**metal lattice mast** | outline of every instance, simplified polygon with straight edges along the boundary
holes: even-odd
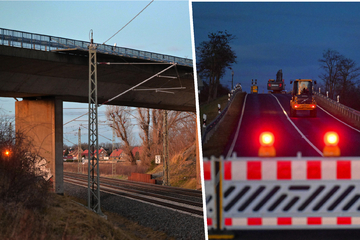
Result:
[[[113,129],[112,144],[112,153],[114,152],[115,148],[115,119],[113,116],[113,127],[112,131]],[[117,157],[113,156],[112,169],[112,174],[113,176],[116,175],[116,158]]]
[[[91,43],[89,46],[89,113],[88,144],[89,148],[88,157],[89,161],[88,162],[88,208],[99,214],[103,215],[101,211],[100,204],[100,193],[99,170],[99,160],[98,155],[99,151],[98,142],[98,113],[97,90],[97,69],[96,50],[96,46],[93,42],[93,34],[91,31]]]
[[[81,130],[79,126],[78,135],[78,173],[82,172],[81,171],[81,162],[80,164],[81,156]]]
[[[170,186],[169,171],[169,165],[168,142],[168,135],[167,116],[167,110],[164,110],[163,113],[163,159],[164,157],[163,164],[163,185],[167,185]]]

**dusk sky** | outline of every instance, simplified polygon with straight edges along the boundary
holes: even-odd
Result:
[[[322,72],[318,61],[322,56],[323,52],[329,48],[337,51],[344,56],[353,60],[360,66],[360,2],[340,3],[332,2],[328,3],[322,2],[315,3],[309,2],[292,2],[288,3],[278,2],[274,3],[264,2],[260,3],[250,2],[192,2],[195,43],[198,47],[200,42],[207,41],[209,33],[226,30],[237,37],[231,45],[237,56],[237,63],[233,65],[234,73],[234,83],[240,82],[244,90],[250,93],[251,79],[257,79],[260,93],[266,91],[266,83],[270,78],[275,80],[278,69],[282,69],[284,78],[287,85],[286,89],[290,91],[289,81],[300,78],[308,78],[316,80],[321,83],[319,76]],[[231,86],[231,70],[228,70],[222,81],[226,85]]]
[[[152,0],[144,0],[140,1],[0,1],[0,27],[15,30],[86,41],[89,41],[89,30],[93,29],[95,43],[103,43],[137,15]],[[189,9],[189,4],[188,0],[172,1],[155,0],[134,20],[107,43],[109,45],[116,43],[118,47],[123,47],[192,59],[192,48]],[[70,146],[78,141],[77,132],[80,124],[87,126],[87,114],[85,116],[64,126],[64,142]],[[64,102],[64,123],[69,121],[87,112],[88,104],[72,103]],[[0,98],[0,114],[4,114],[13,119],[15,112],[15,100],[11,98]],[[111,142],[112,136],[112,131],[108,125],[99,125],[99,133],[107,138],[99,136],[99,142]],[[105,105],[99,108],[99,121],[104,121]],[[82,127],[82,142],[87,142],[87,129]],[[134,131],[140,131],[136,127]]]

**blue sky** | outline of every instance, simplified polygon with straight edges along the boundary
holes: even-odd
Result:
[[[103,43],[139,13],[151,0],[145,1],[35,1],[0,1],[0,27],[9,29],[80,40],[89,41],[89,32],[91,28],[94,33],[94,42]],[[125,28],[106,44],[112,45],[117,42],[117,46],[130,48],[192,59],[192,49],[189,10],[189,4],[187,0],[177,1],[166,1],[156,0]],[[87,111],[88,104],[64,103],[64,124]],[[77,130],[80,124],[86,124],[87,116],[78,119],[83,121],[75,121],[66,125],[64,129],[64,137],[70,141],[63,141],[67,144],[77,143]],[[0,98],[0,112],[13,118],[15,113],[14,98]],[[113,134],[108,126],[99,126],[99,133],[111,139]],[[100,121],[105,120],[104,115],[105,107],[100,107],[99,112]],[[82,142],[87,142],[87,129],[82,128]],[[99,143],[110,141],[100,136]],[[84,108],[82,109],[68,109],[70,108]]]
[[[235,83],[240,82],[246,91],[250,93],[251,79],[257,79],[260,92],[266,91],[266,80],[276,78],[276,73],[279,69],[283,69],[283,76],[287,85],[287,90],[291,90],[290,79],[305,78],[320,80],[319,76],[321,72],[318,61],[322,56],[324,50],[332,49],[360,64],[360,46],[359,42],[360,36],[360,2],[343,3],[326,2],[277,2],[273,3],[267,2],[206,2],[192,2],[195,44],[197,47],[201,41],[208,41],[208,33],[226,30],[237,37],[231,45],[237,56],[237,64],[233,65]],[[222,82],[230,87],[231,71],[227,69],[227,73]]]

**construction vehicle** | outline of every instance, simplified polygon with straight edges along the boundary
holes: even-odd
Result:
[[[252,79],[251,93],[258,93],[257,79],[255,79],[255,83],[254,84],[254,79]]]
[[[274,79],[269,79],[267,85],[268,94],[269,93],[285,93],[285,84],[284,82],[282,70],[281,69],[277,72],[276,76],[276,80]]]
[[[297,111],[304,111],[309,110],[310,112],[310,116],[312,117],[316,117],[317,111],[317,106],[313,93],[313,81],[310,79],[296,79],[294,82],[293,87],[292,93],[292,97],[290,101],[290,117],[296,117]],[[294,81],[290,81],[291,85]],[[316,84],[316,81],[314,81],[314,84]]]

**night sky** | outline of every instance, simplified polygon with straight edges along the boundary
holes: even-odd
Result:
[[[231,45],[237,56],[237,63],[233,65],[234,73],[234,84],[240,82],[244,90],[250,93],[251,79],[258,79],[259,93],[266,92],[266,83],[270,78],[275,79],[277,70],[282,69],[288,91],[291,86],[288,81],[300,78],[308,78],[316,80],[321,83],[319,76],[322,72],[318,61],[322,56],[324,50],[330,49],[338,51],[342,55],[355,61],[360,67],[360,2],[341,3],[309,2],[272,3],[266,2],[261,3],[249,2],[192,2],[195,44],[196,48],[201,41],[208,41],[208,33],[226,30],[237,37]],[[227,70],[222,83],[231,87],[231,70]]]

